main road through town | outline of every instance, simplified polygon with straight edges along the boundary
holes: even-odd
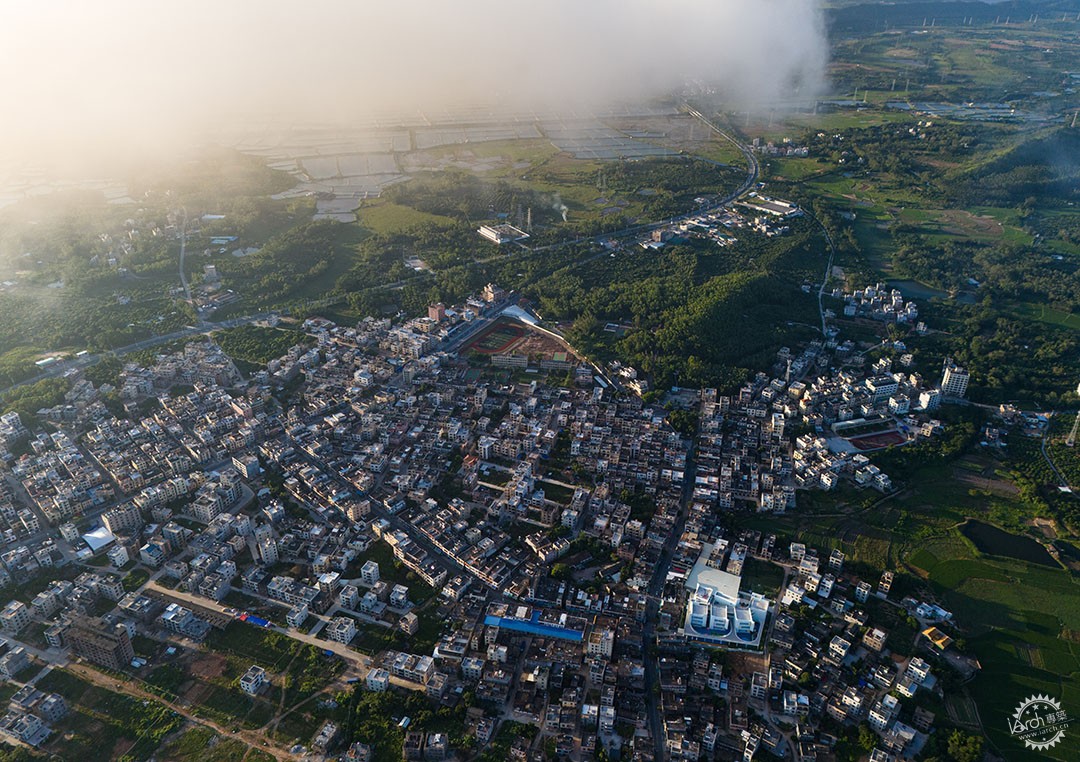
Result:
[[[650,729],[657,759],[666,759],[666,728],[661,711],[660,702],[659,648],[656,639],[656,624],[663,598],[667,577],[679,539],[682,535],[690,501],[692,497],[696,470],[694,459],[695,443],[693,439],[688,450],[679,512],[676,523],[662,548],[647,590],[645,621],[642,628],[643,652],[645,671],[645,691]]]

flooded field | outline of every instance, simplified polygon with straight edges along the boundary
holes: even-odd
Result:
[[[1036,564],[1057,568],[1059,565],[1044,547],[1033,539],[1004,531],[995,526],[972,520],[968,520],[960,529],[962,533],[975,544],[979,551],[988,554],[1018,559]]]

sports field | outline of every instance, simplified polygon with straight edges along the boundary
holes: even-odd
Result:
[[[465,349],[484,355],[494,355],[506,352],[525,336],[525,328],[519,324],[500,320],[487,329],[483,331],[467,345]]]
[[[906,437],[902,434],[896,431],[888,431],[886,432],[848,439],[853,446],[862,451],[870,451],[903,444],[907,441]]]

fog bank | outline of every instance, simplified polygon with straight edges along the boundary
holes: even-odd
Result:
[[[6,4],[0,35],[0,79],[9,104],[0,123],[0,159],[49,156],[56,161],[96,163],[172,151],[215,128],[253,120],[292,123],[346,123],[378,113],[424,113],[466,106],[586,110],[600,103],[661,96],[692,81],[714,85],[727,97],[742,104],[771,103],[794,94],[808,96],[821,89],[827,49],[818,0],[547,0],[530,3],[502,0],[414,0],[404,3],[381,0],[198,0],[172,5],[131,0],[36,0]]]

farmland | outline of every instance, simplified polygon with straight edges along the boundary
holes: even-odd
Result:
[[[1021,532],[1033,532],[1028,509],[1010,492],[981,490],[954,479],[949,465],[930,464],[910,471],[905,487],[896,495],[867,504],[855,494],[837,495],[828,503],[818,500],[799,516],[759,522],[751,520],[747,525],[776,531],[783,541],[791,537],[823,549],[840,548],[859,569],[897,568],[903,573],[895,586],[900,593],[932,598],[954,613],[958,634],[983,668],[965,690],[974,702],[969,707],[960,693],[951,712],[969,720],[977,716],[993,744],[1010,760],[1035,760],[1041,757],[1019,747],[1002,720],[1031,692],[1060,697],[1070,713],[1080,712],[1080,694],[1075,690],[1080,673],[1080,583],[1029,536],[1011,535],[994,526],[1004,524]],[[985,528],[976,539],[981,543],[993,536],[992,554],[981,552],[963,530],[970,518]],[[1075,759],[1069,751],[1058,748],[1055,759]],[[814,517],[816,511],[827,513],[827,517]]]

